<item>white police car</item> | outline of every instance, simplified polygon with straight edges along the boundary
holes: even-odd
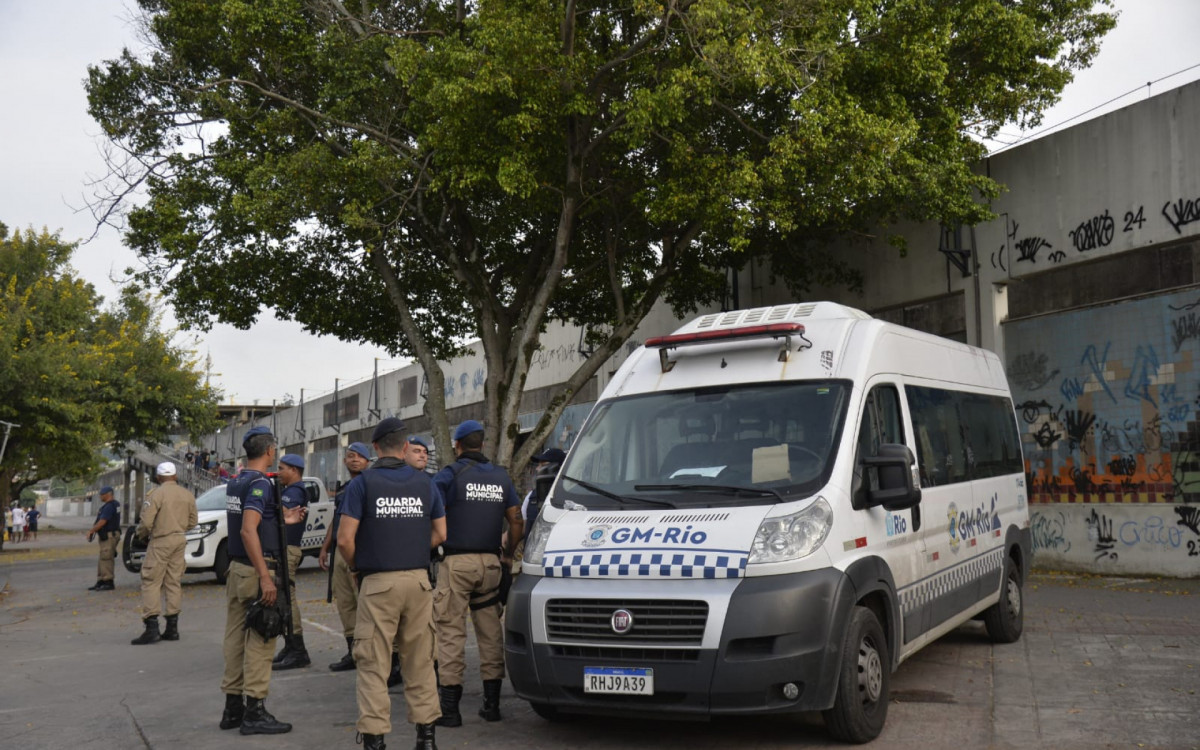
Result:
[[[187,544],[185,554],[187,573],[214,572],[218,581],[224,583],[229,563],[227,547],[226,485],[218,485],[197,497],[198,524],[186,533]],[[303,477],[302,483],[309,495],[308,513],[301,547],[304,555],[315,557],[319,552],[333,517],[333,505],[319,477]],[[130,525],[125,532],[122,548],[123,562],[129,572],[139,572],[145,555],[146,546],[133,537],[137,525]]]

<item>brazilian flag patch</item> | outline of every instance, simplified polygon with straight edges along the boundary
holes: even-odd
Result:
[[[264,492],[262,489],[253,489],[251,493],[252,496],[259,497],[263,496]]]

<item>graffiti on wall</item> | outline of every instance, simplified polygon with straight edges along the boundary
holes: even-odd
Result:
[[[1163,515],[1155,513],[1134,518],[1096,508],[1092,509],[1082,519],[1082,533],[1086,534],[1089,553],[1095,562],[1118,562],[1123,553],[1134,551],[1144,554],[1180,554],[1190,557],[1200,557],[1200,506],[1178,506],[1173,514]],[[1046,512],[1035,510],[1031,513],[1031,528],[1034,553],[1066,554],[1071,551],[1072,523],[1079,524],[1079,518],[1059,511]]]
[[[1200,308],[1200,300],[1193,291],[1009,324],[1007,334],[1012,346],[1008,363],[1009,378],[1016,396],[1014,406],[1022,427],[1029,486],[1033,503],[1150,503],[1200,504],[1200,369],[1192,365],[1200,360]],[[1119,554],[1120,545],[1134,537],[1133,528],[1108,530],[1099,512],[1089,533],[1096,545],[1115,545],[1094,550],[1095,555]],[[1137,529],[1138,543],[1161,538],[1173,549],[1180,538],[1174,533],[1156,534],[1154,529]],[[1055,544],[1048,525],[1040,535],[1047,549]]]

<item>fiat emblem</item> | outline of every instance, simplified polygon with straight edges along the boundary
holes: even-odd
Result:
[[[633,628],[634,620],[632,613],[625,609],[618,609],[613,612],[610,619],[610,623],[612,631],[619,635],[623,635],[629,632]]]

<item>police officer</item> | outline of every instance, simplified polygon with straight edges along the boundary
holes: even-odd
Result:
[[[177,483],[175,463],[168,461],[158,464],[154,479],[160,486],[150,492],[143,504],[140,521],[135,532],[138,538],[149,542],[141,570],[142,614],[145,627],[143,633],[130,642],[134,645],[143,645],[157,642],[160,638],[158,617],[164,592],[166,601],[165,613],[166,627],[160,639],[171,641],[179,640],[178,621],[182,597],[181,580],[186,568],[185,554],[187,530],[197,525],[198,517],[195,496]]]
[[[93,526],[86,534],[89,543],[94,537],[99,536],[98,581],[87,590],[97,591],[110,591],[115,589],[114,576],[115,566],[114,561],[120,536],[120,508],[114,496],[114,490],[110,485],[100,489],[100,498],[102,503]]]
[[[240,728],[241,734],[275,734],[289,732],[292,725],[278,721],[267,711],[264,701],[269,690],[273,643],[246,626],[246,611],[257,599],[267,606],[274,606],[278,592],[275,577],[283,556],[283,547],[277,531],[277,503],[272,482],[266,476],[277,455],[276,439],[265,426],[256,426],[245,432],[242,445],[247,457],[245,469],[227,485],[227,514],[229,567],[226,584],[227,613],[224,643],[224,672],[221,687],[227,698],[220,725],[222,729]],[[284,522],[296,522],[304,519],[304,509],[284,508]]]
[[[401,659],[409,721],[417,725],[417,750],[436,750],[434,723],[440,716],[434,668],[435,647],[432,623],[432,588],[428,575],[430,550],[445,540],[445,521],[441,495],[428,476],[405,465],[406,444],[403,422],[393,417],[383,419],[373,432],[372,441],[379,457],[374,465],[349,483],[342,506],[338,537],[338,552],[359,577],[360,585],[354,646],[357,675],[358,731],[367,750],[384,749],[384,735],[391,730],[390,705],[386,683],[392,642],[399,631],[402,648]]]
[[[319,563],[322,570],[327,570],[332,563],[332,591],[347,643],[347,652],[341,660],[329,665],[329,669],[336,672],[355,669],[353,646],[355,622],[357,615],[357,584],[344,559],[335,553],[341,508],[345,495],[345,486],[335,496],[334,518],[321,549]],[[370,459],[370,449],[362,442],[353,442],[348,447],[344,457],[344,464],[352,480],[368,467]],[[330,561],[331,550],[333,555]]]
[[[272,664],[274,671],[306,667],[312,664],[303,639],[301,615],[295,590],[296,573],[302,560],[301,544],[306,523],[288,523],[285,528],[288,577],[291,593],[291,614],[293,635],[285,641],[284,647],[276,656]],[[279,484],[285,487],[282,493],[282,501],[285,508],[300,508],[308,506],[308,498],[302,481],[305,462],[300,454],[288,454],[279,459]]]
[[[480,670],[483,683],[483,705],[478,714],[487,721],[500,721],[499,700],[504,672],[500,592],[502,568],[511,566],[515,544],[524,536],[519,497],[505,468],[493,465],[483,453],[483,425],[469,419],[458,426],[453,433],[453,446],[458,460],[442,469],[433,479],[445,499],[447,530],[444,561],[440,566],[434,605],[438,642],[441,711],[440,726],[461,726],[459,703],[462,697],[467,614],[470,610],[480,654]],[[504,519],[510,524],[503,551],[501,547]]]

